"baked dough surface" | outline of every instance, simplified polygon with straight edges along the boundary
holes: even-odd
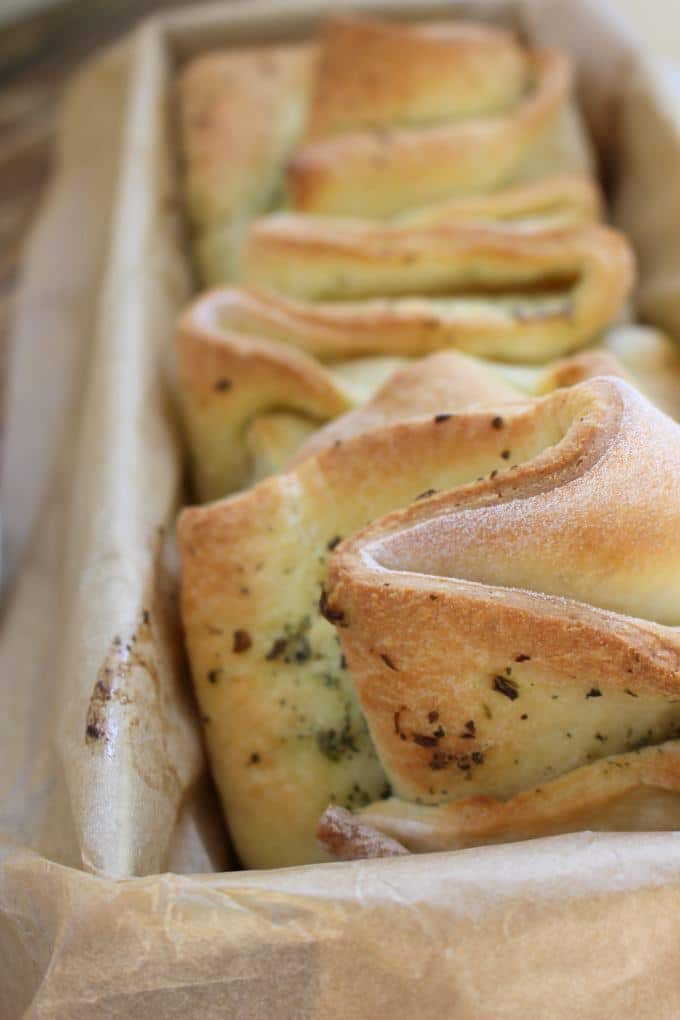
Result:
[[[591,155],[572,98],[570,61],[558,51],[527,49],[505,31],[461,23],[395,24],[347,16],[330,19],[318,43],[254,48],[201,58],[183,72],[180,95],[185,176],[202,278],[231,285],[202,294],[179,322],[179,376],[197,498],[220,501],[183,511],[180,522],[183,623],[212,765],[234,841],[244,865],[259,867],[470,846],[584,828],[674,828],[680,825],[680,502],[680,358],[667,337],[629,323],[634,257],[623,235],[605,225]]]
[[[535,53],[522,49],[508,33],[494,28],[457,23],[399,26],[346,16],[331,18],[321,42],[228,49],[194,59],[182,72],[179,83],[180,146],[188,211],[194,231],[197,268],[204,283],[234,282],[239,276],[239,251],[251,219],[286,205],[299,210],[383,218],[441,199],[488,191],[505,184],[536,181],[557,172],[591,173],[594,162],[574,103],[569,100],[571,74],[566,58],[554,52]]]
[[[505,799],[596,759],[671,737],[679,726],[676,547],[678,428],[621,379],[593,379],[529,402],[500,379],[492,407],[484,411],[478,402],[490,399],[488,369],[449,352],[402,370],[393,394],[397,406],[405,375],[428,364],[440,387],[421,387],[423,399],[432,398],[429,417],[402,421],[403,406],[392,411],[385,386],[369,432],[361,422],[290,469],[229,500],[184,511],[180,522],[183,615],[191,663],[215,773],[239,853],[251,867],[319,860],[313,830],[329,801],[356,809],[381,798],[390,786],[402,800],[434,804],[478,793]],[[442,379],[460,373],[463,362],[467,384],[444,399]],[[461,388],[469,411],[456,413],[452,401]],[[633,467],[645,463],[641,486],[630,486]]]

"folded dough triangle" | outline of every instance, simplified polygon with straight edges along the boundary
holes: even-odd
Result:
[[[442,398],[444,376],[467,370],[466,407],[488,399],[488,371],[449,352],[402,371],[392,411],[385,405],[366,432],[362,421],[292,469],[230,500],[183,512],[180,525],[183,616],[192,668],[217,781],[239,853],[250,867],[318,860],[313,829],[329,801],[356,809],[385,795],[385,771],[401,798],[436,803],[477,792],[505,797],[635,743],[667,739],[680,723],[675,631],[652,620],[673,623],[676,584],[678,428],[620,379],[596,379],[538,400],[523,400],[499,379],[495,407],[451,414]],[[421,388],[435,401],[426,419],[391,421],[405,375],[428,367],[441,388]],[[641,491],[630,491],[630,458],[643,459]],[[463,559],[455,581],[446,577],[452,547]],[[524,515],[534,506],[544,524],[539,532]],[[456,526],[467,542],[450,544],[447,529]],[[483,535],[463,522],[481,520]],[[632,554],[620,563],[619,542]]]
[[[291,204],[296,209],[333,215],[358,215],[381,218],[456,194],[490,191],[520,173],[523,160],[557,125],[571,91],[571,68],[567,57],[555,50],[524,51],[508,32],[489,27],[458,22],[400,25],[349,16],[329,19],[325,28],[305,140],[289,161],[288,186]]]
[[[369,806],[360,818],[414,850],[447,849],[592,827],[610,829],[674,828],[680,821],[680,742],[668,739],[680,735],[680,587],[676,568],[680,551],[680,429],[621,380],[596,379],[523,408],[507,408],[499,425],[509,449],[522,442],[527,426],[546,439],[545,450],[517,467],[396,512],[371,525],[341,546],[329,566],[325,604],[336,625],[373,739],[397,797]],[[471,415],[459,415],[442,426],[465,430],[481,454],[490,440],[478,415],[470,437]],[[321,820],[320,835],[326,844],[333,817]]]

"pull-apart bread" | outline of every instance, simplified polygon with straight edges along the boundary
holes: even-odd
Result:
[[[348,16],[330,18],[318,43],[260,48],[200,57],[184,70],[180,88],[187,195],[202,265],[207,248],[228,252],[204,274],[208,280],[231,280],[236,286],[202,295],[183,317],[179,329],[180,386],[196,495],[202,500],[221,497],[281,467],[309,433],[321,424],[366,400],[402,360],[449,348],[507,361],[544,363],[596,340],[624,309],[634,275],[631,251],[622,235],[598,222],[602,211],[598,187],[586,172],[592,166],[588,146],[570,95],[571,71],[563,54],[528,51],[505,30],[460,22],[402,25]],[[331,216],[325,205],[295,198],[312,172],[316,188],[339,195],[375,163],[360,156],[378,137],[395,200],[389,215],[365,205],[368,185]],[[424,173],[411,168],[408,160],[430,142],[450,155],[429,157],[448,183],[437,191],[418,191]],[[482,180],[491,167],[499,180]],[[490,156],[489,144],[503,151]]]
[[[471,223],[391,227],[281,215],[254,224],[244,251],[245,272],[254,285],[213,290],[200,297],[181,319],[178,336],[181,392],[197,490],[200,499],[217,498],[257,478],[245,431],[264,413],[278,412],[277,434],[289,448],[298,436],[370,395],[395,365],[394,357],[409,358],[448,348],[512,362],[545,362],[595,341],[619,313],[633,283],[633,258],[623,235],[597,222],[526,231],[519,223]]]
[[[424,205],[542,179],[556,173],[587,173],[593,169],[589,147],[570,95],[571,73],[568,59],[558,52],[526,50],[506,30],[457,22],[402,25],[349,16],[330,17],[318,43],[263,46],[213,53],[194,59],[182,72],[179,88],[181,147],[188,211],[195,234],[198,267],[204,283],[233,282],[238,276],[239,248],[248,224],[254,217],[284,207],[303,212],[385,219]]]
[[[506,408],[499,431],[518,467],[492,476],[487,472],[499,438],[481,414],[455,415],[441,426],[475,449],[482,478],[384,516],[342,544],[330,563],[323,595],[324,611],[336,628],[375,747],[391,784],[392,798],[368,807],[363,818],[415,851],[452,848],[585,828],[628,829],[677,828],[680,816],[680,661],[678,559],[680,552],[680,429],[622,381],[602,377],[527,405]]]
[[[597,377],[566,388],[532,400],[464,356],[444,352],[400,371],[376,399],[371,420],[358,410],[341,437],[332,432],[291,469],[223,502],[184,511],[179,525],[183,563],[182,608],[190,659],[214,769],[235,843],[246,865],[266,866],[318,860],[315,825],[328,803],[367,811],[372,824],[414,849],[483,843],[482,819],[492,818],[489,839],[507,838],[568,829],[586,816],[598,825],[597,800],[581,801],[578,791],[602,790],[595,779],[606,757],[614,768],[637,769],[636,748],[668,741],[680,723],[680,678],[674,600],[679,514],[680,429],[622,379]],[[647,827],[649,769],[633,783],[639,816],[623,801],[624,826]],[[514,828],[513,797],[545,806],[550,825],[530,813],[522,828]],[[419,418],[404,418],[403,394],[414,372]],[[655,794],[653,803],[668,803],[672,812],[656,817],[655,827],[674,826],[680,801]],[[656,750],[666,790],[674,745]],[[616,809],[600,816],[603,827],[615,827]],[[406,838],[412,821],[421,841]],[[583,768],[571,786],[563,777]]]
[[[301,331],[287,343],[269,335],[262,326],[258,332],[241,330],[241,317],[260,314],[256,295],[236,290],[214,290],[200,297],[183,315],[179,327],[179,367],[185,426],[190,452],[195,493],[201,502],[218,498],[284,468],[304,441],[323,424],[366,402],[392,374],[422,351],[400,346],[397,331],[385,335],[385,343],[360,348],[361,337],[352,334],[357,357],[346,346],[334,352],[331,338],[310,352]],[[659,406],[674,417],[680,417],[680,358],[675,344],[656,330],[627,324],[608,329],[596,349],[613,354],[632,380]],[[572,385],[579,359],[568,357],[544,366],[488,361],[489,367],[525,392],[540,394],[559,385]],[[591,348],[583,356],[590,363]],[[606,363],[609,373],[614,363],[610,359]]]
[[[680,425],[680,357],[668,337],[629,322],[635,260],[624,236],[606,224],[587,143],[572,99],[570,61],[557,51],[526,48],[504,30],[459,22],[399,24],[347,16],[328,19],[318,42],[250,48],[200,57],[183,71],[180,87],[183,163],[201,279],[221,285],[198,296],[178,323],[178,375],[196,499],[216,501],[181,514],[182,612],[188,653],[212,766],[234,842],[244,866],[261,867],[462,847],[582,829],[671,829],[680,825]]]
[[[319,62],[305,135],[286,168],[290,206],[306,212],[388,218],[406,209],[457,195],[490,191],[512,180],[546,175],[560,147],[573,158],[572,166],[587,167],[587,147],[583,146],[568,106],[572,72],[568,58],[558,50],[525,50],[510,33],[479,25],[451,22],[403,26],[349,17],[328,20],[321,41]]]

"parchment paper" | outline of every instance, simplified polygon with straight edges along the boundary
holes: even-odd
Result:
[[[174,315],[190,291],[166,113],[173,63],[206,44],[297,34],[318,18],[322,3],[268,5],[198,8],[151,21],[130,44],[96,60],[73,85],[63,109],[59,170],[28,249],[18,305],[3,489],[7,568],[24,559],[5,608],[0,649],[0,1018],[180,1017],[299,1018],[313,1017],[638,1018],[680,1016],[680,835],[580,835],[447,854],[255,873],[209,874],[228,867],[227,840],[209,781],[180,648],[169,533],[181,495],[180,446],[164,381]],[[680,334],[680,123],[673,100],[621,30],[583,0],[463,5],[464,9],[518,19],[534,37],[570,48],[580,63],[582,97],[611,187],[615,217],[633,238],[641,259],[640,309],[645,317]],[[426,14],[438,5],[415,5]]]
[[[408,1017],[466,1020],[670,1020],[680,1013],[680,989],[677,978],[679,893],[677,852],[680,838],[583,835],[529,843],[520,854],[502,846],[458,853],[207,877],[168,875],[116,883],[55,865],[21,851],[8,855],[0,875],[0,901],[5,904],[5,935],[0,935],[0,955],[12,954],[13,965],[3,977],[13,1001],[28,1004],[27,986],[39,988],[25,1018],[72,1020],[215,1018],[291,1020]]]

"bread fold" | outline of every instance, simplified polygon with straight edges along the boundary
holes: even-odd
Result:
[[[588,174],[593,168],[592,155],[574,104],[569,95],[571,74],[567,59],[554,52],[527,52],[508,31],[457,21],[409,26],[344,15],[330,19],[319,43],[265,45],[219,51],[196,58],[183,69],[179,83],[179,126],[184,185],[199,276],[206,285],[239,279],[241,243],[253,218],[286,206],[300,211],[387,219],[431,203],[482,194],[507,184],[524,185],[558,173]]]
[[[596,378],[538,399],[523,399],[509,388],[493,406],[479,404],[470,373],[463,411],[438,394],[427,418],[374,418],[372,429],[334,440],[290,469],[229,500],[183,512],[180,525],[183,616],[192,668],[218,785],[240,854],[253,867],[320,859],[313,833],[329,802],[357,810],[390,794],[407,803],[444,804],[480,795],[504,801],[594,761],[674,738],[680,724],[680,645],[675,628],[680,605],[677,580],[679,429],[621,378]],[[433,379],[456,373],[461,356],[449,352],[429,359]],[[643,464],[640,486],[625,481],[638,463]]]
[[[453,198],[404,213],[390,221],[396,226],[415,225],[423,226],[450,225],[472,221],[480,224],[506,222],[513,223],[527,231],[544,230],[577,223],[596,221],[602,217],[603,205],[599,188],[592,177],[584,173],[554,173],[526,183],[508,186],[490,193]],[[350,217],[337,223],[353,222]]]
[[[319,37],[320,56],[305,135],[306,140],[333,136],[353,130],[368,130],[408,124],[418,126],[491,114],[514,107],[528,87],[528,71],[524,50],[512,32],[494,26],[457,20],[399,23],[345,13],[328,16]]]
[[[400,347],[386,334],[384,346],[354,333],[347,335],[353,350],[326,332],[315,333],[316,346],[301,332],[294,332],[288,318],[274,314],[282,300],[259,291],[232,288],[212,291],[200,297],[183,315],[178,330],[179,379],[195,494],[200,501],[218,498],[254,482],[294,461],[299,450],[316,450],[327,436],[340,437],[347,431],[343,416],[353,410],[360,411],[399,368],[413,362],[408,344]],[[440,386],[464,387],[470,365],[484,383],[488,401],[499,400],[498,383],[503,380],[518,393],[539,394],[601,374],[616,374],[633,382],[667,413],[680,418],[680,356],[670,340],[654,330],[628,325],[607,332],[601,346],[541,367],[490,362],[488,372],[478,370],[476,359],[460,359],[455,382],[449,374],[438,380],[425,368],[422,384],[419,369],[398,378],[390,393],[400,391],[399,414],[416,415],[424,405],[417,391],[433,385],[432,400],[445,399]],[[355,419],[366,427],[376,419],[371,406],[364,417]],[[338,431],[329,424],[338,418]]]
[[[201,279],[209,284],[233,278],[238,270],[238,258],[242,237],[250,220],[281,204],[285,162],[303,130],[317,57],[314,44],[287,44],[220,51],[197,57],[181,72],[178,89],[179,126],[185,199],[195,234],[195,256]]]
[[[291,207],[306,212],[386,218],[407,209],[456,195],[493,190],[517,176],[526,155],[545,136],[555,130],[569,97],[572,77],[568,58],[557,50],[523,51],[511,36],[496,29],[463,25],[397,26],[357,18],[335,19],[329,22],[322,45],[306,140],[291,157],[287,178]]]
[[[619,314],[632,285],[634,272],[632,252],[622,235],[608,227],[590,223],[548,232],[525,233],[510,225],[480,226],[382,228],[353,226],[349,230],[282,217],[259,224],[251,234],[245,254],[245,277],[254,287],[236,297],[238,322],[246,332],[268,335],[304,348],[318,357],[340,357],[384,351],[415,355],[450,346],[480,356],[512,361],[547,361],[591,342]]]
[[[412,451],[390,441],[391,429],[407,428],[398,424],[330,443],[286,473],[275,475],[239,495],[202,507],[187,508],[180,516],[178,535],[182,561],[182,615],[191,667],[214,773],[240,857],[248,866],[265,867],[324,859],[313,835],[320,815],[331,800],[348,807],[361,807],[387,793],[384,771],[376,755],[334,629],[318,610],[327,561],[340,540],[372,519],[421,495],[432,483],[437,457],[436,448]],[[421,412],[433,415],[456,399],[466,406],[486,397],[492,384],[487,369],[451,351],[402,370],[416,373]],[[398,421],[403,412],[403,372],[392,387],[385,385],[376,422]],[[500,381],[496,392],[505,398],[518,392]],[[370,456],[356,458],[353,451],[367,443]],[[451,397],[446,396],[445,378],[451,379]]]
[[[348,860],[376,856],[397,856],[406,852],[427,853],[583,831],[676,831],[680,825],[680,741],[676,740],[608,757],[580,767],[560,777],[505,800],[479,795],[431,807],[394,798],[378,801],[353,815],[333,806],[325,811],[316,830],[320,843],[334,859]]]
[[[680,429],[621,379],[599,377],[524,406],[511,406],[492,420],[467,412],[440,423],[476,448],[481,477],[475,482],[438,494],[379,519],[341,545],[330,562],[323,604],[338,633],[377,752],[395,797],[368,807],[359,819],[416,851],[446,849],[582,829],[675,828],[680,818],[679,756],[680,714],[680,589],[676,578],[680,544],[677,480],[680,475]],[[485,473],[486,455],[500,443],[515,466]]]

